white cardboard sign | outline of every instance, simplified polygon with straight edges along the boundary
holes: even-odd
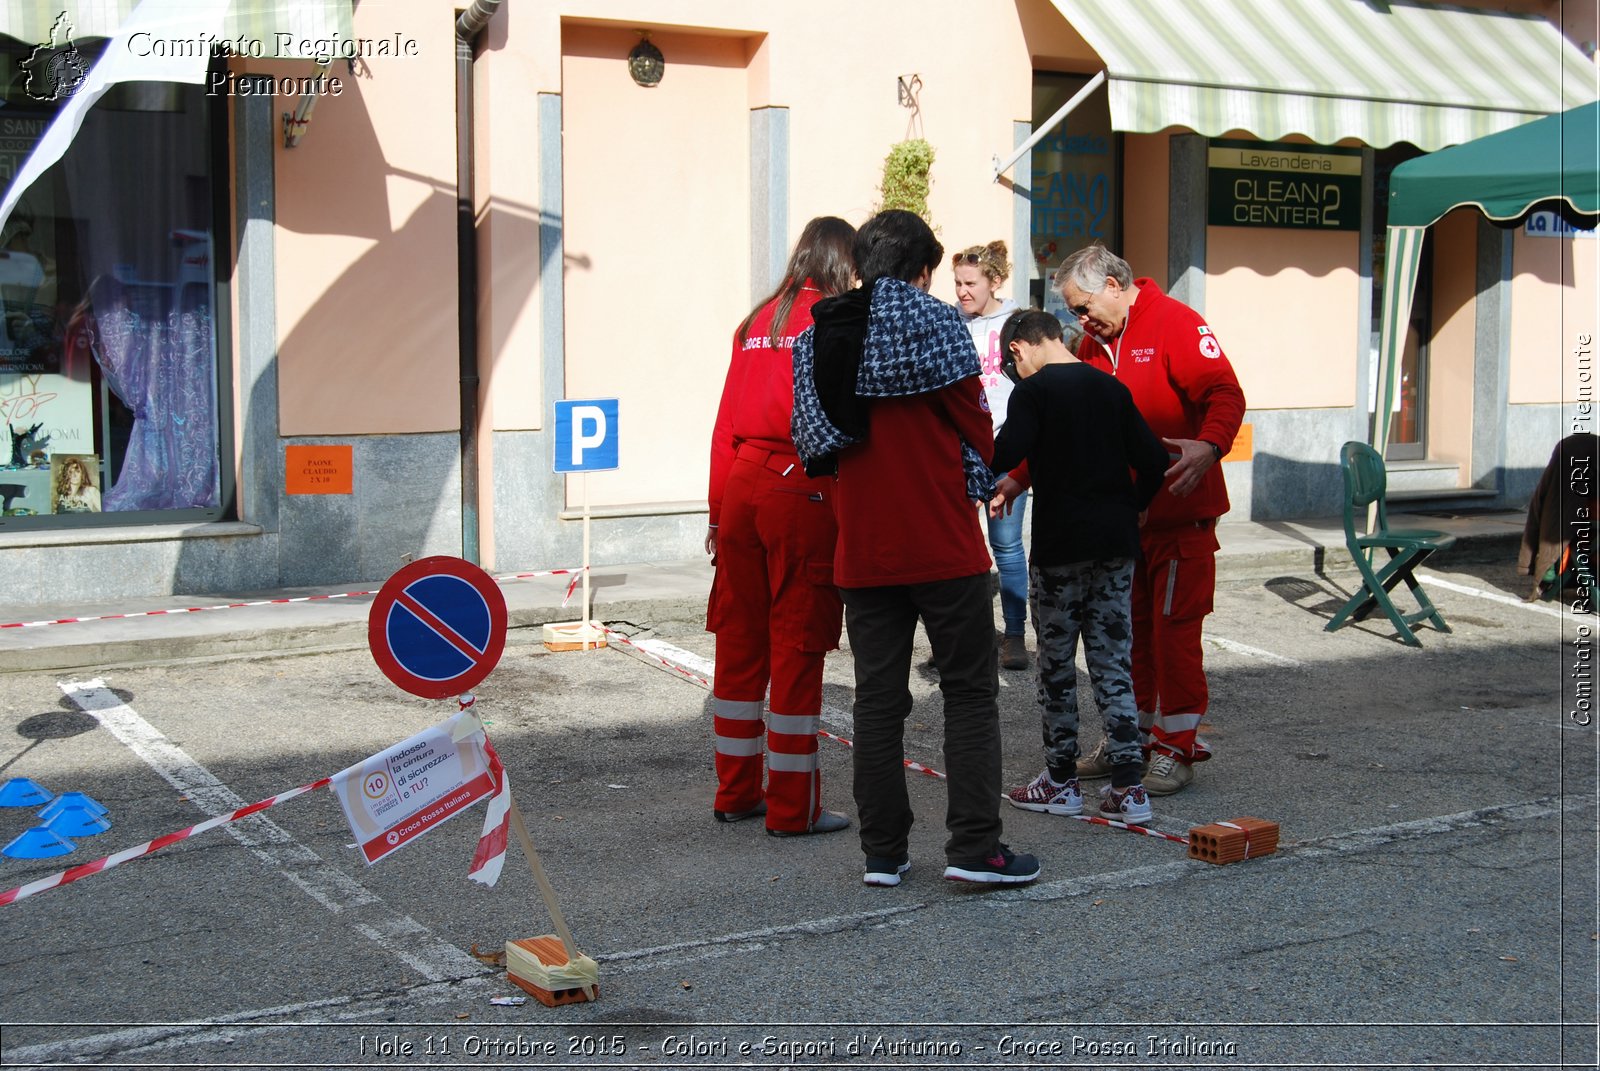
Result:
[[[442,724],[430,728],[333,776],[331,785],[368,865],[374,863],[493,793],[494,784],[482,743],[486,737],[476,715],[464,711]]]

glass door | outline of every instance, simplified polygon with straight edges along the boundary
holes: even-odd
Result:
[[[1060,297],[1049,285],[1053,273],[1069,253],[1098,241],[1120,254],[1120,141],[1111,126],[1108,91],[1102,85],[1035,145],[1031,155],[1031,205],[1030,250],[1017,252],[1019,303],[1025,299],[1069,321]],[[1088,76],[1035,71],[1031,120],[1036,131],[1090,80]]]

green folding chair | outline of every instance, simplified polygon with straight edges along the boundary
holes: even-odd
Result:
[[[1397,629],[1400,639],[1409,646],[1422,647],[1412,627],[1426,621],[1445,634],[1452,631],[1413,573],[1432,553],[1452,547],[1455,537],[1439,531],[1389,529],[1386,514],[1386,470],[1381,456],[1365,442],[1351,441],[1344,444],[1339,455],[1344,485],[1343,522],[1348,550],[1362,577],[1362,587],[1343,605],[1324,628],[1330,632],[1353,620],[1362,621],[1375,609],[1381,609]],[[1421,609],[1405,615],[1393,603],[1390,592],[1404,581]],[[1357,534],[1357,524],[1365,521],[1368,508],[1376,503],[1376,526],[1370,535]],[[1379,566],[1376,552],[1385,551],[1389,558]]]

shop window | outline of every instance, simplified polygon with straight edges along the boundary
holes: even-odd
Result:
[[[0,530],[216,519],[227,511],[233,483],[219,460],[219,444],[232,436],[221,399],[230,396],[218,358],[216,259],[219,218],[213,193],[223,144],[223,105],[199,86],[130,82],[112,89],[90,109],[65,156],[29,187],[0,232],[0,419],[8,433],[0,448]],[[73,42],[61,55],[40,56],[40,46],[0,35],[0,185],[9,185],[74,87],[70,74],[91,65],[106,42]]]
[[[1433,267],[1432,240],[1425,236],[1404,348],[1400,358],[1400,377],[1391,412],[1388,444],[1384,456],[1389,460],[1417,460],[1427,457],[1428,368],[1429,342],[1432,331]],[[1372,384],[1369,393],[1375,407],[1378,395],[1377,360],[1381,323],[1387,237],[1387,211],[1390,175],[1397,165],[1424,154],[1414,146],[1404,143],[1375,151],[1372,284],[1372,319],[1370,342]]]
[[[1018,289],[1026,278],[1028,301],[1070,321],[1059,294],[1049,286],[1050,277],[1069,253],[1098,241],[1114,251],[1120,250],[1119,222],[1120,142],[1111,126],[1108,91],[1102,85],[1035,145],[1031,155],[1031,199],[1030,256],[1018,259]],[[1032,122],[1036,131],[1089,81],[1089,77],[1036,71],[1033,84]]]

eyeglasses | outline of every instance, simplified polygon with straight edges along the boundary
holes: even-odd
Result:
[[[979,253],[958,253],[952,256],[951,263],[952,267],[959,266],[963,264],[973,265],[977,265],[981,264],[981,258]]]
[[[1075,319],[1080,319],[1087,315],[1089,311],[1089,306],[1086,301],[1085,303],[1076,305],[1068,305],[1065,310]],[[1105,289],[1104,282],[1097,290],[1090,293],[1091,297]]]

